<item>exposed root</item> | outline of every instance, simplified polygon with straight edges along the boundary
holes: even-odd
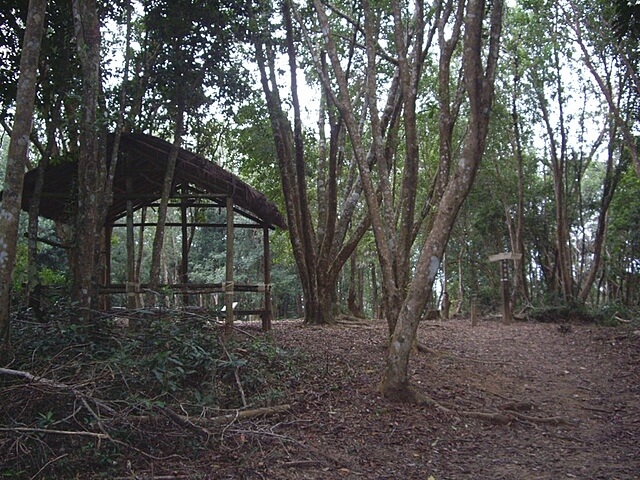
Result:
[[[431,405],[434,403],[432,399],[428,397],[411,386],[406,382],[398,386],[392,386],[385,384],[383,380],[379,387],[379,391],[383,394],[384,397],[391,401],[399,403],[404,403],[416,405]]]
[[[495,424],[508,424],[514,421],[524,421],[537,424],[560,425],[574,425],[574,423],[560,416],[544,417],[538,417],[521,413],[521,411],[530,411],[535,409],[535,405],[530,402],[509,402],[502,405],[499,412],[488,412],[460,410],[454,407],[448,407],[418,391],[409,385],[401,387],[391,391],[383,391],[384,396],[393,401],[424,406],[429,406],[449,415],[454,415],[471,418],[475,418]]]

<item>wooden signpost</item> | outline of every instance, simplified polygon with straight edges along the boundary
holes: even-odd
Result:
[[[503,322],[506,326],[511,323],[512,319],[510,292],[509,269],[508,260],[519,260],[522,258],[522,254],[518,253],[506,252],[489,256],[489,262],[495,262],[500,261],[501,269],[501,279],[503,294]]]

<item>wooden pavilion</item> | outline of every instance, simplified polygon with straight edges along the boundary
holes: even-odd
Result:
[[[168,227],[181,228],[182,252],[178,283],[158,286],[162,291],[182,295],[187,303],[190,295],[201,293],[224,293],[227,320],[232,322],[235,315],[260,315],[264,329],[270,329],[271,317],[269,231],[277,227],[287,229],[286,223],[276,206],[261,193],[215,163],[181,148],[178,153],[169,206],[179,210],[180,223],[166,223]],[[173,145],[161,139],[147,134],[123,134],[120,141],[119,154],[113,185],[113,201],[109,209],[104,227],[104,276],[98,290],[104,299],[103,305],[108,309],[112,294],[126,294],[128,308],[135,308],[141,293],[146,291],[149,285],[137,283],[134,274],[134,227],[156,226],[155,222],[134,222],[134,212],[145,207],[157,206],[160,198],[168,160]],[[226,228],[226,277],[224,282],[209,284],[195,284],[189,281],[188,229],[199,228]],[[76,163],[61,163],[50,167],[46,170],[39,215],[55,220],[69,223],[73,217],[74,204],[73,195],[77,169]],[[234,282],[234,231],[237,227],[262,230],[263,246],[263,282],[250,284]],[[123,284],[111,283],[111,238],[114,228],[126,228],[127,271],[128,281]],[[216,208],[226,210],[226,222],[215,223],[195,221],[189,210],[196,208]],[[234,309],[234,292],[254,292],[263,296],[261,308],[246,310],[240,305]],[[24,185],[23,208],[28,210],[36,180],[36,170],[27,173]],[[238,222],[238,215],[244,221]]]

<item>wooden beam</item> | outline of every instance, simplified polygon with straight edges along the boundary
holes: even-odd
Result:
[[[126,300],[128,309],[132,310],[138,308],[137,295],[135,291],[136,276],[135,267],[135,243],[134,220],[134,211],[132,199],[128,199],[126,203],[126,248],[127,296]],[[126,189],[128,193],[132,192],[133,186],[131,175],[127,175],[125,181]],[[128,155],[127,157],[127,170],[129,167]]]
[[[234,319],[233,305],[234,293],[234,215],[233,200],[231,196],[228,196],[226,200],[227,222],[226,260],[225,294],[226,315],[225,320],[225,325],[229,328],[233,325]]]
[[[270,253],[269,230],[268,226],[264,226],[263,231],[263,250],[264,254],[263,258],[264,264],[264,281],[265,285],[264,298],[264,311],[262,319],[262,327],[265,332],[271,329],[272,312],[270,286]]]
[[[181,253],[180,276],[180,282],[185,284],[189,282],[188,277],[189,264],[188,225],[188,211],[189,203],[187,198],[183,197],[181,200],[180,208],[181,216]],[[189,294],[185,293],[182,297],[183,305],[189,305]]]

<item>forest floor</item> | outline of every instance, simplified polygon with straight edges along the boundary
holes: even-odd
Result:
[[[164,407],[161,402],[108,400],[119,374],[117,366],[98,370],[100,362],[90,365],[65,345],[44,372],[73,388],[56,383],[26,383],[19,379],[0,388],[0,423],[12,428],[0,428],[0,478],[225,479],[304,479],[539,480],[584,479],[628,480],[640,478],[640,332],[636,324],[611,327],[589,325],[519,322],[506,326],[492,318],[472,326],[468,319],[422,321],[418,340],[430,351],[412,354],[409,367],[412,384],[433,401],[420,406],[391,403],[376,390],[385,364],[387,325],[380,321],[346,322],[330,327],[304,326],[300,320],[275,321],[271,334],[261,333],[258,323],[238,322],[235,337],[253,342],[267,337],[274,346],[260,351],[279,356],[281,373],[293,365],[295,374],[282,373],[283,390],[265,403],[272,406],[286,404],[285,410],[244,420],[232,414],[221,423],[203,425],[193,415],[185,420],[183,402]],[[238,345],[228,360],[236,369],[227,385],[233,390],[246,390],[250,379],[237,357],[250,352]],[[143,387],[127,379],[127,388],[141,396]],[[65,370],[53,363],[65,355],[70,359]],[[91,366],[82,380],[76,371]],[[49,430],[18,427],[43,425]],[[138,368],[136,377],[143,378],[146,372]],[[122,343],[129,333],[123,332],[117,341]],[[98,457],[102,458],[100,466],[92,466]],[[169,342],[158,336],[161,347]],[[45,340],[56,333],[42,334]]]
[[[308,354],[309,372],[300,381],[292,398],[292,410],[279,418],[267,418],[253,425],[231,450],[233,461],[217,463],[210,478],[325,479],[509,479],[518,480],[599,479],[616,480],[640,478],[640,330],[576,325],[567,327],[545,323],[517,323],[507,326],[489,319],[473,327],[467,319],[420,323],[419,340],[434,351],[412,355],[410,362],[411,382],[437,403],[418,407],[387,402],[376,390],[384,366],[386,326],[382,323],[315,328],[292,322],[275,322],[274,339],[281,347],[302,349]],[[265,433],[249,449],[242,448],[242,442],[257,431]]]

